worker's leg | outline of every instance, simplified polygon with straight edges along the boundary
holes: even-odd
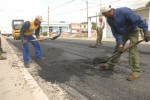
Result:
[[[6,51],[3,51],[2,47],[1,36],[0,39],[0,53],[6,53]]]
[[[103,31],[101,29],[99,37],[99,43],[102,44],[102,43]]]
[[[28,43],[23,43],[23,56],[24,64],[28,64],[29,62],[29,50]],[[28,41],[30,39],[28,38],[30,37],[26,36],[23,38]]]
[[[39,43],[37,41],[33,41],[31,42],[34,47],[36,56],[37,58],[41,58],[41,51]],[[30,40],[33,40],[35,38],[32,36],[30,36]]]
[[[2,48],[1,41],[1,37],[0,39],[0,60],[3,60],[8,59],[6,57],[2,56],[3,51]]]
[[[131,68],[133,72],[140,72],[141,71],[140,67],[140,63],[138,50],[137,46],[132,47],[129,51],[129,63]],[[130,43],[132,44],[136,43],[139,39],[140,30],[138,28],[136,29],[132,32],[133,33],[129,35],[131,35],[130,38]]]
[[[109,66],[110,65],[115,66],[116,62],[117,64],[120,58],[121,54],[118,54],[114,56],[108,61]],[[124,45],[123,43],[124,46],[128,40],[128,37],[127,36],[123,36]],[[117,49],[118,47],[114,47]],[[118,46],[118,44],[116,45]]]
[[[6,57],[2,56],[1,52],[0,55],[0,60],[3,60],[8,59]]]
[[[96,45],[99,43],[99,35],[100,33],[97,29],[97,34]]]

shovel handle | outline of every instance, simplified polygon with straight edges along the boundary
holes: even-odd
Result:
[[[133,47],[144,41],[145,40],[139,40],[141,41],[137,41],[136,43],[131,44],[125,48],[124,47],[124,52]]]
[[[127,51],[129,49],[135,46],[144,41],[144,39],[139,41],[138,41],[135,43],[131,44],[125,48],[124,47],[124,51],[122,52],[117,52],[113,54],[110,58],[114,58],[113,57],[123,53]]]

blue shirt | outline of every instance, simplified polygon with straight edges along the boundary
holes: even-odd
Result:
[[[143,29],[144,33],[148,32],[148,25],[146,23],[140,16],[135,13],[130,9],[126,7],[122,7],[124,8],[120,8],[114,9],[114,15],[113,17],[109,17],[108,16],[107,21],[111,28],[113,35],[115,38],[117,42],[117,43],[122,44],[123,44],[123,41],[122,36],[130,33],[136,28],[138,27]]]

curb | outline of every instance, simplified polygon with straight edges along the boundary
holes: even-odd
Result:
[[[15,53],[14,51],[5,38],[6,37],[1,36],[2,39],[3,37],[3,41],[7,44],[10,49],[11,53],[12,51],[13,57],[14,57],[16,61],[18,61],[19,70],[20,70],[24,78],[27,82],[28,86],[30,87],[32,91],[31,90],[32,95],[35,99],[36,100],[50,100],[48,98],[43,91],[39,86],[35,80],[33,78],[28,71],[24,66],[24,65],[19,58]]]

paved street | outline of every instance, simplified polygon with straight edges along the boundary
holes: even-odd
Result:
[[[40,42],[43,56],[46,59],[38,61],[35,57],[33,48],[30,44],[31,63],[32,67],[27,69],[49,98],[53,95],[52,93],[57,94],[57,89],[52,92],[51,89],[55,85],[58,89],[60,95],[62,92],[64,99],[75,100],[131,100],[149,100],[150,96],[149,97],[150,89],[149,91],[150,85],[149,80],[150,74],[149,63],[150,65],[149,58],[150,53],[149,50],[150,48],[148,44],[143,43],[139,45],[139,49],[141,61],[142,69],[142,76],[140,79],[130,82],[126,80],[127,75],[131,72],[128,66],[128,53],[124,53],[121,58],[121,60],[115,68],[114,72],[110,71],[105,71],[94,69],[93,66],[92,59],[97,56],[101,57],[105,57],[107,55],[111,55],[115,43],[111,41],[104,41],[102,46],[95,48],[88,48],[94,41],[87,40],[65,39],[59,39],[54,41],[50,40],[44,41],[45,42]],[[22,60],[21,51],[22,47],[20,41],[14,41],[12,38],[8,40],[13,44],[12,46],[17,53],[17,54]],[[58,98],[58,100],[63,100],[62,98]]]

